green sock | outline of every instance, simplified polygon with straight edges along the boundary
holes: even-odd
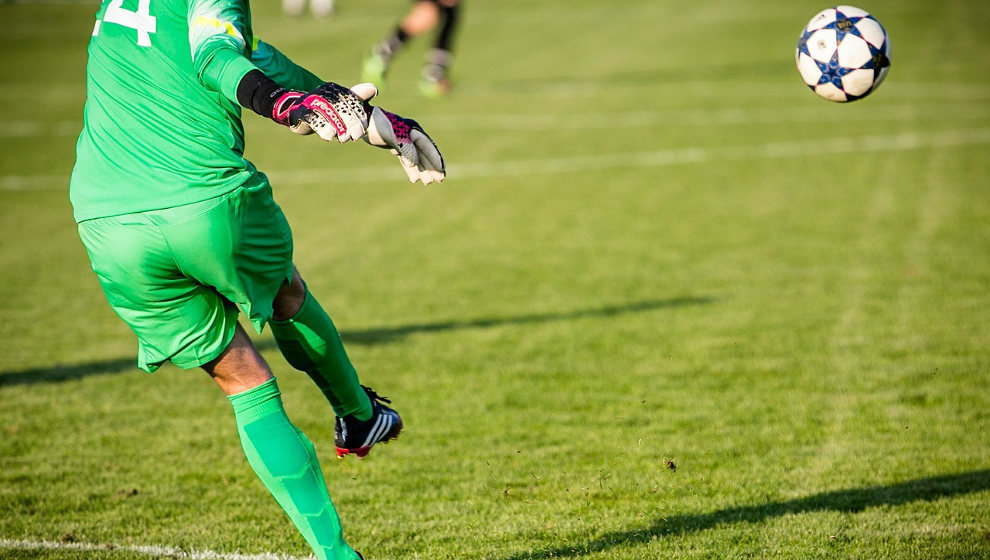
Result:
[[[285,412],[275,378],[256,387],[228,398],[232,404],[242,446],[249,463],[261,480],[284,510],[320,560],[354,560],[359,557],[344,540],[338,516],[330,499],[313,445],[290,421]]]
[[[338,332],[330,318],[307,289],[303,304],[295,316],[285,321],[269,321],[273,335],[282,354],[293,367],[307,373],[325,395],[337,416],[353,415],[359,420],[369,420],[372,414],[372,406],[369,398],[360,385],[357,374],[345,351]]]

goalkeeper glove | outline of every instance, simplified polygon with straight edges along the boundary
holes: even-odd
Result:
[[[353,91],[331,82],[324,83],[308,93],[282,87],[259,70],[255,69],[246,73],[238,84],[236,96],[239,103],[255,112],[289,128],[299,134],[310,134],[315,132],[323,139],[329,141],[336,138],[341,142],[360,139],[366,130],[371,109],[366,102],[377,94],[377,89],[371,84],[358,84]]]
[[[289,91],[282,95],[273,109],[273,119],[287,125],[295,133],[304,135],[316,132],[323,140],[331,141],[335,138],[341,143],[362,138],[368,126],[368,119],[371,108],[367,101],[377,94],[377,89],[371,84],[359,84],[349,89],[332,82],[326,82],[310,92],[300,95],[299,92]]]
[[[436,145],[416,121],[402,117],[384,110],[379,107],[374,107],[371,112],[371,116],[365,139],[369,144],[389,150],[397,156],[411,183],[420,181],[425,185],[435,182],[442,182],[446,176],[444,160]]]

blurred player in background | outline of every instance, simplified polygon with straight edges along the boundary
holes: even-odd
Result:
[[[327,18],[333,15],[335,6],[334,0],[309,0],[309,5],[312,15],[318,18]],[[306,8],[307,0],[282,0],[282,7],[285,14],[295,17],[302,16]]]
[[[387,35],[364,59],[362,71],[362,79],[382,87],[388,70],[393,59],[412,38],[430,31],[438,27],[433,47],[428,53],[419,84],[420,92],[429,97],[438,97],[447,93],[450,89],[449,69],[453,58],[453,39],[459,22],[460,4],[459,0],[414,0],[413,6],[392,32]]]
[[[241,106],[295,132],[343,142],[361,139],[395,153],[410,181],[439,182],[446,176],[440,152],[418,124],[367,103],[378,92],[371,83],[349,89],[320,79],[253,35],[247,0],[140,0],[104,0],[98,11],[88,50],[86,105],[69,188],[78,231],[110,305],[138,337],[138,366],[151,373],[168,360],[184,369],[204,368],[229,399],[247,461],[321,560],[353,560],[359,557],[345,541],[312,444],[287,418],[275,377],[239,323],[241,310],[258,332],[268,323],[280,350],[291,366],[310,374],[336,413],[335,440],[338,455],[366,455],[373,445],[393,439],[403,426],[400,417],[375,392],[362,386],[329,316],[308,289],[294,265],[292,235],[284,214],[274,200],[268,178],[245,159]]]

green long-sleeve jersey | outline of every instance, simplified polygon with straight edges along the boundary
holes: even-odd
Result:
[[[83,128],[77,144],[76,161],[70,181],[70,196],[76,221],[173,207],[201,201],[229,192],[250,180],[259,172],[243,157],[244,136],[236,90],[245,73],[257,68],[285,87],[308,91],[323,82],[317,76],[293,63],[273,47],[253,37],[248,0],[102,0],[88,49],[87,90]]]

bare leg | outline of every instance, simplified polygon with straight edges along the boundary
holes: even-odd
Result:
[[[260,385],[273,378],[272,372],[267,364],[257,351],[242,327],[238,324],[233,338],[230,344],[219,357],[203,366],[223,392],[228,396],[244,392]]]
[[[305,286],[297,269],[295,269],[291,281],[283,284],[277,293],[273,301],[273,320],[280,321],[288,320],[297,314],[305,301],[306,291]]]

